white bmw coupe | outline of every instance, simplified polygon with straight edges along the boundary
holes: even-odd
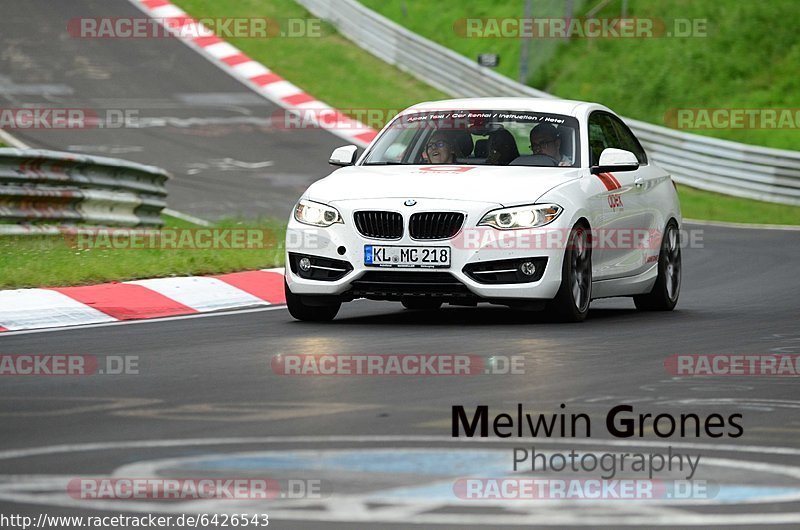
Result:
[[[680,205],[669,173],[654,165],[631,130],[610,109],[594,103],[532,98],[474,98],[421,103],[403,111],[388,124],[360,156],[355,145],[336,149],[328,162],[341,168],[310,186],[294,208],[287,228],[285,290],[288,309],[295,319],[315,321],[333,320],[342,303],[360,298],[400,301],[406,308],[436,310],[444,303],[469,306],[482,302],[546,311],[560,321],[583,321],[593,298],[632,296],[638,309],[671,311],[676,305],[681,284]]]

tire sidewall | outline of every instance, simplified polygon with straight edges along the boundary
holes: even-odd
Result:
[[[664,305],[671,309],[675,307],[679,298],[682,281],[681,275],[682,273],[682,259],[680,235],[680,230],[674,220],[670,220],[667,224],[665,229],[659,257],[659,283],[660,295],[664,301]],[[678,280],[674,299],[670,298],[667,286],[669,279],[667,274],[669,246],[669,232],[674,229],[677,233],[678,271],[677,269]]]
[[[588,312],[591,303],[592,287],[592,252],[591,241],[588,229],[584,226],[580,224],[576,224],[570,232],[569,247],[565,256],[565,268],[567,284],[569,295],[575,315],[584,318]],[[586,307],[582,310],[578,307],[572,293],[571,280],[572,259],[574,251],[574,242],[578,234],[585,234],[585,244],[587,248],[588,258],[589,263],[588,270],[589,277],[588,282]]]
[[[571,230],[567,242],[567,248],[565,249],[562,266],[561,284],[555,298],[549,304],[549,309],[559,321],[578,322],[585,320],[591,303],[592,287],[592,244],[589,229],[582,223],[577,223]],[[574,243],[577,233],[585,233],[589,264],[588,271],[589,276],[586,308],[581,311],[577,306],[572,291],[572,260],[574,252]]]

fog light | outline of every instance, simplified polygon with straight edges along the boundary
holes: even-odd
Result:
[[[300,259],[298,264],[300,269],[304,272],[310,271],[311,267],[311,262],[309,258],[305,257],[304,257]]]
[[[522,274],[528,276],[532,276],[536,273],[536,268],[533,262],[527,261],[520,264],[519,269]]]

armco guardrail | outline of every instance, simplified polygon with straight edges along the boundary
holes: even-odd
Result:
[[[0,148],[0,221],[29,225],[78,223],[101,226],[151,227],[163,225],[160,213],[166,206],[165,182],[170,178],[167,172],[159,168],[117,159],[44,150]],[[42,231],[8,224],[0,224],[0,233],[36,233]]]
[[[748,198],[795,205],[800,205],[800,152],[766,148],[691,134],[630,119],[624,119],[640,139],[655,163],[669,171],[677,182],[703,189]],[[554,96],[521,84],[479,65],[455,52],[413,33],[353,0],[296,0],[316,16],[328,20],[345,36],[369,52],[454,97],[517,96],[550,98]]]

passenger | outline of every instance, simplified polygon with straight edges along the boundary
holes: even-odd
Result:
[[[570,158],[560,152],[561,142],[558,130],[553,126],[547,123],[542,123],[531,130],[530,137],[530,147],[534,155],[544,155],[553,159],[558,166],[571,166],[572,162]]]
[[[520,156],[515,139],[512,133],[505,129],[501,129],[489,135],[488,153],[486,165],[507,165],[513,160]]]
[[[428,161],[433,164],[452,164],[457,163],[457,158],[462,158],[470,154],[472,147],[472,137],[465,131],[440,130],[433,133],[426,145],[426,150]]]

